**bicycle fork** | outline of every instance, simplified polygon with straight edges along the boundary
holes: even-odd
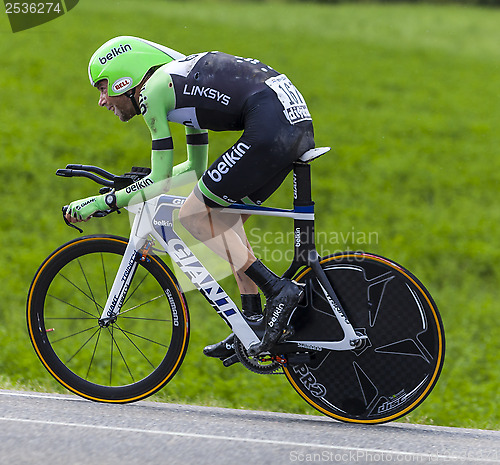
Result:
[[[136,238],[136,241],[131,240],[128,244],[124,254],[119,268],[117,272],[116,277],[110,290],[107,301],[98,324],[102,327],[106,327],[115,322],[125,301],[131,282],[137,269],[138,263],[141,255],[140,250],[146,243],[146,238],[140,239]]]

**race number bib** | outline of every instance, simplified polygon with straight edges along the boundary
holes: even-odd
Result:
[[[312,120],[312,119],[304,99],[298,90],[284,74],[267,79],[265,82],[277,95],[284,109],[284,113],[288,121],[292,124],[307,120]]]

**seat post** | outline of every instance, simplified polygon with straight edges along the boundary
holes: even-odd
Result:
[[[313,205],[311,193],[311,173],[310,164],[298,161],[293,163],[293,178],[294,200],[294,206],[309,206]]]
[[[312,201],[311,186],[311,173],[310,162],[330,150],[330,147],[321,147],[308,150],[298,160],[293,163],[294,212],[298,214],[306,214],[299,218],[294,218],[294,257],[289,267],[283,276],[292,278],[301,267],[306,266],[315,266],[319,259],[319,255],[315,243],[314,220],[314,202]]]
[[[310,149],[303,154],[298,160],[293,163],[294,181],[294,205],[307,206],[314,205],[311,198],[311,175],[310,162],[318,158],[322,155],[330,150],[330,147],[320,147],[318,148]]]
[[[296,213],[310,214],[309,218],[294,218],[294,258],[289,268],[284,276],[291,277],[303,266],[309,266],[318,256],[315,245],[314,220],[314,205],[311,194],[311,172],[309,163],[297,161],[293,165],[293,171],[294,209]]]

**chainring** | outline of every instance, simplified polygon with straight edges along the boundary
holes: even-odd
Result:
[[[244,367],[253,372],[259,374],[283,374],[282,365],[270,356],[249,356],[245,348],[239,339],[235,335],[234,342],[235,351],[239,360]]]

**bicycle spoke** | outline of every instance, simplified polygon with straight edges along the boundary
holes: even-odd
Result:
[[[144,353],[135,343],[129,336],[126,331],[125,331],[117,325],[117,327],[124,335],[137,350],[143,357],[151,366],[151,367],[155,368],[155,366],[154,365]]]
[[[97,325],[96,325],[88,328],[69,335],[68,335],[56,340],[52,340],[51,343],[51,344],[55,344],[64,340],[92,330],[96,328],[97,328],[98,331],[101,328]]]
[[[103,255],[104,254],[100,253],[102,269],[103,273],[105,289],[105,295],[107,296],[109,295],[109,291],[107,281],[107,276],[105,268],[104,259]]]
[[[111,340],[112,338],[111,345],[112,348],[111,353],[111,360],[110,381],[110,385],[112,385],[112,374],[113,346],[116,345],[116,347],[119,353],[121,358],[127,369],[133,382],[135,382],[135,380],[131,371],[116,340],[113,329],[110,330]]]
[[[159,295],[159,296],[152,298],[151,299],[144,302],[128,309],[120,312],[118,315],[122,315],[138,308],[152,302],[162,298],[164,297],[163,295]]]
[[[153,321],[166,322],[170,322],[172,321],[168,319],[152,318],[140,317],[126,316],[121,317],[124,319],[131,320],[136,320]]]
[[[83,309],[78,307],[67,301],[50,294],[47,295],[47,296],[59,301],[60,302],[65,304],[79,311],[88,315],[94,319],[96,318],[96,316]]]
[[[101,332],[99,331],[94,347],[94,348],[87,372],[85,378],[86,379],[88,379],[90,371],[95,355],[100,338]]]
[[[97,328],[95,332],[83,343],[80,347],[66,362],[66,363],[70,363],[73,358],[80,352],[95,335],[96,334],[100,331],[101,328]]]
[[[59,277],[60,276],[63,278],[70,284],[74,287],[85,296],[90,300],[98,307],[102,310],[103,310],[103,308],[94,298],[90,296],[78,286],[74,283],[68,278],[61,273],[59,273]]]
[[[159,342],[153,340],[127,330],[121,328],[115,324],[117,327],[122,333],[131,335],[144,340],[152,343],[162,347],[168,348],[168,346]]]
[[[144,276],[131,293],[129,292],[127,297],[122,306],[126,304],[135,293],[142,284],[146,279],[148,275],[146,273]]]
[[[92,297],[91,298],[91,299],[94,303],[96,305],[96,309],[98,312],[98,305],[94,296],[89,282],[86,274],[81,263],[80,259],[77,260],[77,261],[84,278],[86,282],[88,288]]]
[[[111,337],[110,346],[110,373],[109,384],[110,386],[112,382],[113,362],[113,351],[114,347],[113,342],[113,336],[114,326],[111,326],[111,328],[108,328],[108,332],[109,332]]]

